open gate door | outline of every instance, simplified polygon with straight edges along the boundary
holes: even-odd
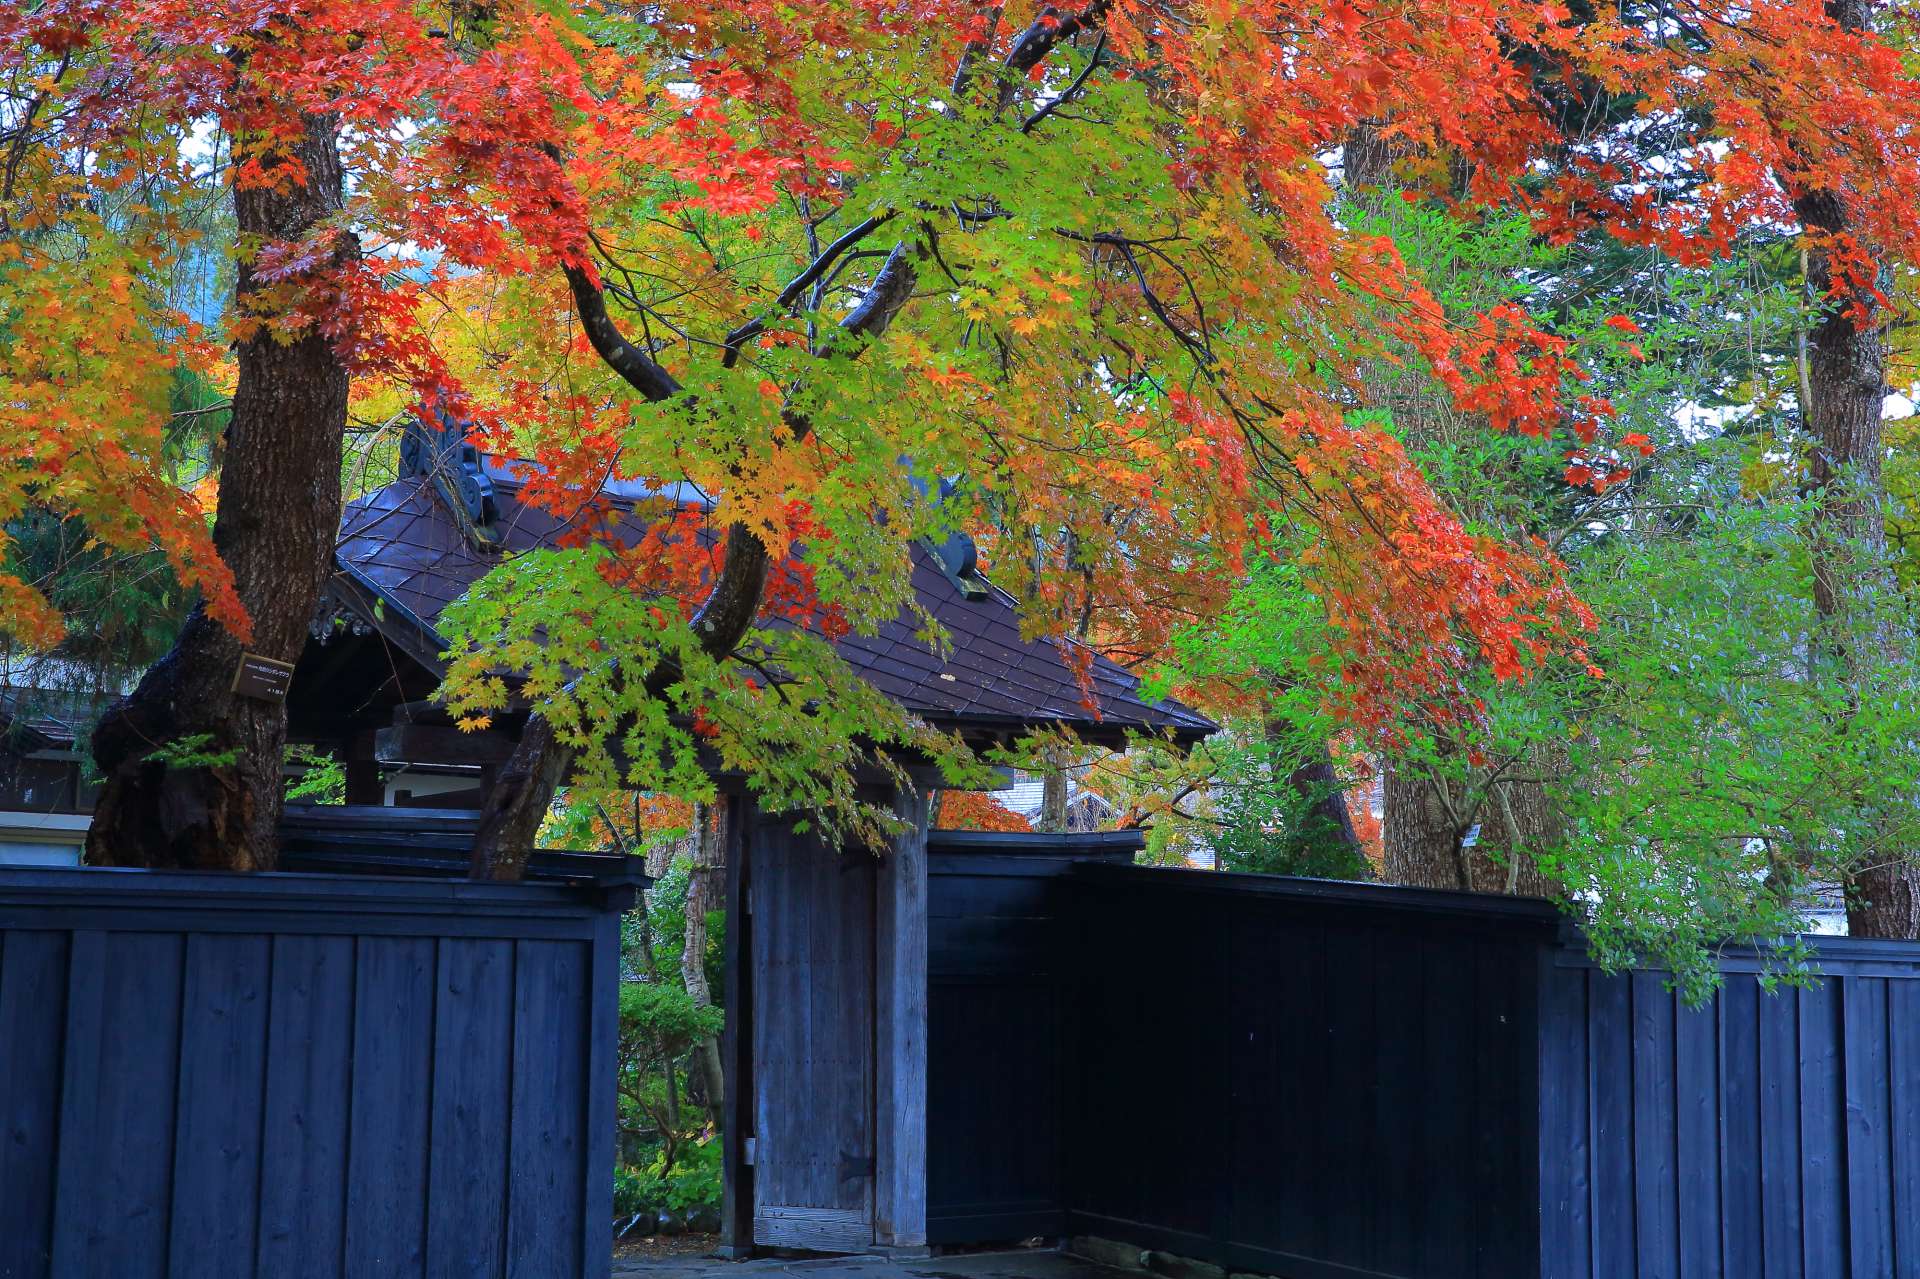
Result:
[[[833,1252],[864,1252],[873,1246],[875,1177],[874,1018],[876,858],[853,851],[837,854],[776,818],[755,821],[747,893],[751,927],[753,1142],[753,1241],[756,1245]]]

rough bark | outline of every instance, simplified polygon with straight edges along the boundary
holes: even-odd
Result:
[[[708,941],[707,914],[725,908],[726,838],[723,807],[710,810],[703,807],[697,811],[691,875],[685,906],[685,932],[681,964],[683,985],[691,1001],[702,1009],[714,1006],[705,964]],[[721,1052],[717,1036],[707,1036],[693,1046],[689,1068],[690,1083],[718,1126],[722,1120],[722,1102],[726,1095]]]
[[[105,780],[88,837],[87,858],[95,865],[269,869],[276,859],[276,829],[283,801],[282,761],[287,727],[282,703],[237,696],[230,689],[243,646],[229,632],[198,610],[188,618],[172,650],[99,722],[91,742],[94,759]],[[341,463],[349,376],[328,340],[314,332],[285,343],[263,329],[237,346],[238,378],[226,440],[213,540],[233,576],[254,630],[246,651],[289,662],[298,658],[331,559],[339,524]],[[302,240],[340,207],[343,182],[333,120],[308,115],[292,157],[306,168],[307,181],[281,190],[235,189],[236,227],[242,239],[270,243]],[[158,748],[199,738],[194,751],[222,761],[197,767],[170,766],[152,757]],[[236,299],[243,314],[262,287],[248,263],[240,264]],[[344,234],[334,250],[336,262],[358,251]]]
[[[1882,425],[1887,351],[1873,297],[1863,290],[1827,303],[1827,311],[1808,334],[1803,375],[1803,418],[1815,446],[1809,477],[1818,497],[1812,540],[1814,599],[1832,661],[1829,677],[1853,682],[1883,654],[1871,651],[1887,643],[1861,614],[1880,592],[1897,589],[1886,572]],[[1905,939],[1920,938],[1920,859],[1902,848],[1851,871],[1846,890],[1850,935]],[[1813,189],[1795,199],[1796,214],[1813,237],[1806,260],[1809,291],[1816,299],[1830,298],[1835,283],[1834,264],[1820,237],[1850,234],[1854,229],[1840,193]],[[1864,31],[1870,27],[1873,6],[1865,0],[1828,0],[1826,14],[1846,30]]]
[[[1392,177],[1392,164],[1410,154],[1410,148],[1403,142],[1383,134],[1381,121],[1363,121],[1349,131],[1343,149],[1343,179],[1348,191],[1358,194],[1377,195],[1386,188]]]
[[[1069,822],[1069,780],[1061,759],[1050,756],[1048,770],[1042,774],[1042,798],[1037,829],[1046,832],[1066,832]]]
[[[1288,786],[1302,802],[1303,817],[1298,830],[1290,833],[1290,837],[1304,847],[1324,847],[1329,844],[1340,845],[1361,859],[1365,859],[1365,848],[1354,826],[1346,797],[1330,752],[1323,743],[1317,752],[1294,768],[1288,776]]]
[[[1463,785],[1435,777],[1424,767],[1389,763],[1384,776],[1384,880],[1395,884],[1496,894],[1549,897],[1555,892],[1524,850],[1550,845],[1561,836],[1560,820],[1541,785],[1531,781],[1496,782],[1482,794],[1469,794]],[[1477,839],[1470,847],[1466,842],[1475,825],[1479,827]]]
[[[578,750],[557,737],[545,717],[535,712],[496,784],[487,792],[469,866],[472,878],[517,880],[556,790],[570,775]],[[771,559],[768,549],[747,526],[735,522],[727,530],[722,562],[691,624],[708,654],[720,658],[732,653],[747,633],[760,607]],[[582,330],[603,361],[649,401],[663,401],[681,393],[679,383],[619,331],[607,308],[604,293],[581,268],[570,266],[566,271]],[[892,249],[858,306],[845,317],[821,353],[831,349],[834,341],[871,341],[880,337],[911,297],[918,273],[904,243]],[[783,417],[796,443],[811,432],[811,422],[791,411]],[[678,678],[677,672],[663,668],[649,681],[648,696],[657,696]]]

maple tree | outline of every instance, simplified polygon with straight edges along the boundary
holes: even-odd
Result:
[[[1443,723],[1472,718],[1478,673],[1511,680],[1582,653],[1593,620],[1545,546],[1500,542],[1444,509],[1401,443],[1362,414],[1361,359],[1413,359],[1487,428],[1564,440],[1568,483],[1602,492],[1638,442],[1611,438],[1611,405],[1584,389],[1583,351],[1516,305],[1449,311],[1386,242],[1334,217],[1326,156],[1362,122],[1387,121],[1407,190],[1519,208],[1551,239],[1595,228],[1698,261],[1818,191],[1845,217],[1807,225],[1836,297],[1860,310],[1875,254],[1909,261],[1920,226],[1901,190],[1916,143],[1914,89],[1893,46],[1803,0],[1574,15],[1558,4],[1250,2],[1201,7],[1104,0],[1069,9],[942,0],[624,6],[523,0],[429,6],[386,0],[53,0],[0,15],[0,61],[10,78],[0,304],[17,334],[0,430],[11,457],[0,514],[43,503],[86,514],[104,537],[160,544],[206,601],[178,645],[100,735],[108,778],[95,852],[137,860],[270,865],[277,712],[218,694],[241,647],[290,658],[326,563],[349,381],[469,423],[478,442],[537,465],[525,493],[570,517],[569,543],[506,563],[454,617],[461,650],[445,695],[475,723],[519,697],[537,711],[490,813],[482,869],[511,875],[555,787],[574,771],[608,782],[618,740],[633,784],[700,794],[702,748],[779,800],[854,807],[847,767],[877,744],[954,755],[855,684],[826,643],[836,627],[869,628],[908,605],[905,545],[967,527],[1040,630],[1151,653],[1178,623],[1218,612],[1251,557],[1290,558],[1328,618],[1341,669],[1340,722],[1386,734],[1408,705]],[[231,148],[218,172],[238,212],[235,406],[215,525],[152,477],[157,378],[183,360],[206,364],[215,338],[148,304],[173,255],[171,212],[209,181],[192,159],[208,126]],[[629,549],[587,517],[608,475],[694,485],[716,496],[717,542],[663,510],[655,534]],[[1662,136],[1571,134],[1567,103],[1630,96]],[[58,620],[19,580],[7,579],[9,629],[51,639]],[[193,768],[163,768],[150,750],[192,736],[212,748]],[[102,215],[106,194],[138,188],[137,206]],[[89,359],[110,311],[113,355]]]

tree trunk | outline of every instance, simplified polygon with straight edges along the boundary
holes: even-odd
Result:
[[[1357,124],[1348,132],[1343,149],[1343,180],[1348,192],[1357,197],[1378,199],[1391,180],[1393,164],[1410,153],[1410,148],[1401,140],[1383,135],[1382,122],[1369,120]]]
[[[231,692],[242,644],[197,609],[166,656],[101,720],[92,738],[93,757],[105,780],[88,837],[87,859],[96,865],[268,869],[277,858],[276,829],[283,802],[284,704]],[[246,651],[291,663],[298,658],[334,548],[339,526],[341,463],[348,394],[348,373],[326,337],[311,331],[289,343],[263,328],[237,347],[238,374],[220,481],[213,541],[231,571],[254,632]],[[237,230],[243,242],[282,243],[302,240],[340,207],[343,180],[332,119],[305,115],[290,160],[305,167],[306,184],[234,189]],[[263,287],[243,260],[235,299],[243,315]],[[169,765],[153,755],[167,745],[200,757],[198,762]],[[358,252],[352,238],[340,236],[331,266]],[[262,157],[269,169],[290,161]]]
[[[707,809],[696,809],[696,837],[693,842],[693,862],[685,908],[685,929],[681,979],[688,996],[697,1007],[709,1008],[714,1005],[704,962],[708,943],[707,913],[725,908],[726,843],[725,808]],[[722,1118],[722,1105],[726,1095],[720,1046],[717,1037],[707,1036],[694,1045],[690,1067],[691,1080],[718,1128]]]
[[[1472,796],[1460,783],[1436,778],[1425,768],[1389,763],[1384,775],[1384,841],[1383,878],[1389,883],[1484,893],[1553,897],[1553,884],[1538,872],[1529,850],[1551,845],[1561,836],[1560,822],[1542,786],[1535,782],[1496,782],[1485,796]]]
[[[1050,752],[1047,758],[1047,770],[1042,776],[1042,797],[1037,829],[1044,832],[1056,833],[1065,832],[1069,824],[1069,781],[1064,762],[1064,756]]]
[[[1288,832],[1288,837],[1297,849],[1308,852],[1332,845],[1341,846],[1359,860],[1365,860],[1366,851],[1353,822],[1347,799],[1328,747],[1323,741],[1313,754],[1298,764],[1288,775],[1288,787],[1298,799],[1301,818],[1297,829]],[[1270,741],[1277,740],[1285,730],[1278,722],[1268,722],[1267,733]]]
[[[1815,445],[1810,477],[1818,496],[1812,540],[1815,603],[1836,677],[1850,682],[1849,701],[1860,697],[1863,672],[1883,655],[1878,650],[1889,642],[1862,612],[1882,592],[1898,589],[1886,570],[1882,464],[1886,350],[1872,293],[1859,289],[1830,300],[1835,280],[1833,255],[1816,239],[1806,255],[1809,290],[1828,310],[1808,336],[1801,413]],[[1907,850],[1896,850],[1850,872],[1846,895],[1849,935],[1901,939],[1920,938],[1920,861]],[[1840,193],[1815,189],[1795,199],[1796,212],[1807,231],[1826,236],[1845,235],[1855,230]],[[1826,14],[1846,30],[1869,29],[1873,7],[1864,0],[1828,0]]]

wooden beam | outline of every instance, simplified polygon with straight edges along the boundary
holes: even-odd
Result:
[[[413,764],[499,766],[512,755],[514,741],[502,733],[487,731],[465,732],[453,727],[410,724],[379,729],[375,737],[374,757],[389,763]]]
[[[742,1261],[753,1253],[754,1192],[753,1169],[748,1152],[753,1139],[754,1083],[752,1064],[752,919],[747,909],[754,808],[751,798],[737,792],[724,796],[726,841],[726,917],[723,995],[725,1018],[722,1039],[722,1063],[725,1091],[721,1112],[723,1179],[720,1256]]]
[[[376,757],[373,731],[367,730],[356,734],[343,748],[343,768],[345,775],[345,804],[382,806],[385,802],[385,787],[381,768]]]
[[[928,905],[927,845],[931,787],[923,784],[917,791],[896,793],[895,809],[906,825],[880,863],[876,897],[875,1040],[876,1165],[874,1234],[876,1246],[898,1250],[923,1250],[927,1245]]]

